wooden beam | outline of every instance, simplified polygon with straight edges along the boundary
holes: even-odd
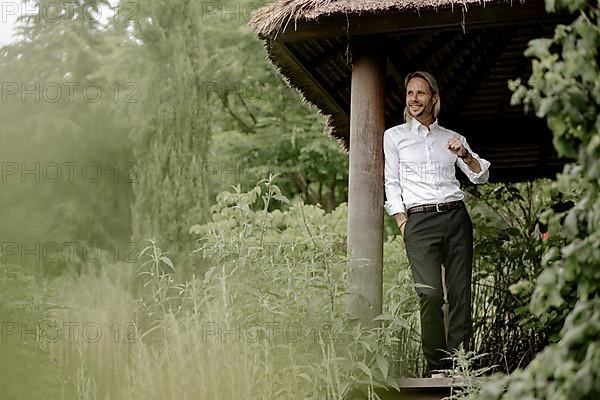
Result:
[[[350,275],[346,302],[350,318],[359,320],[362,326],[369,327],[378,325],[374,318],[382,312],[383,235],[383,206],[384,200],[383,185],[383,134],[385,127],[384,104],[385,58],[372,43],[360,41],[352,45],[352,64],[350,132],[349,177],[348,200],[348,232],[347,247]]]
[[[329,101],[334,108],[336,108],[338,112],[348,117],[348,115],[341,103],[340,99],[334,98],[334,94],[329,91],[324,85],[306,66],[309,65],[308,61],[288,48],[284,43],[280,45],[281,51],[286,53],[287,57],[302,71],[306,79],[310,80],[314,86],[318,89],[319,93]]]
[[[400,40],[390,41],[387,47],[394,48],[398,48],[398,52],[388,52],[390,73],[391,78],[398,76],[400,85],[404,86],[404,79],[407,73],[417,70],[424,70],[431,69],[434,63],[441,62],[448,57],[443,55],[446,48],[450,48],[445,53],[450,53],[455,46],[461,41],[461,37],[458,33],[438,35],[434,33],[429,33],[422,36],[434,38],[424,48],[419,51],[413,51],[413,46],[409,37],[407,41]]]
[[[321,65],[325,63],[329,63],[331,61],[332,55],[340,54],[348,47],[348,43],[340,38],[332,38],[332,40],[324,39],[325,44],[330,45],[319,54],[319,55],[311,57],[310,61],[313,68],[316,68]],[[312,43],[318,44],[320,41],[315,41]],[[327,43],[332,42],[334,43]]]
[[[277,56],[279,64],[277,65],[283,70],[292,68],[297,71],[281,71],[285,73],[292,73],[296,74],[300,73],[305,84],[310,82],[318,93],[318,95],[327,102],[329,106],[330,114],[338,128],[346,124],[345,122],[349,120],[349,116],[346,109],[343,105],[343,101],[333,93],[314,75],[312,71],[307,68],[307,62],[296,54],[285,43],[273,43],[271,51],[273,55]],[[303,86],[298,88],[304,90]],[[321,108],[324,105],[320,104]]]
[[[463,74],[459,74],[456,83],[452,88],[459,101],[450,102],[446,108],[447,116],[452,116],[459,115],[466,105],[471,104],[471,99],[476,91],[487,84],[488,80],[487,75],[496,61],[497,56],[506,45],[510,38],[510,29],[494,29],[496,30],[482,31],[478,34],[479,40],[477,49],[474,53],[476,56],[464,63],[465,71]],[[510,100],[510,94],[506,83],[503,84],[506,89],[503,93]]]

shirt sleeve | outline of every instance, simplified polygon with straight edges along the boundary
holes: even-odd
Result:
[[[477,173],[470,170],[466,162],[459,158],[457,160],[458,167],[462,170],[472,183],[477,184],[482,184],[487,182],[489,178],[489,168],[491,164],[490,162],[480,157],[474,152],[471,149],[463,135],[458,135],[463,145],[479,163],[481,168],[481,172]]]
[[[405,212],[405,207],[402,196],[402,188],[400,184],[400,171],[398,161],[398,149],[394,142],[390,131],[386,131],[384,134],[384,157],[385,163],[384,174],[386,201],[384,206],[388,214],[392,216],[398,213]]]

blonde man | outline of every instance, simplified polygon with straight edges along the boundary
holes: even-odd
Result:
[[[386,130],[384,136],[386,211],[394,217],[404,240],[407,254],[411,267],[416,290],[420,298],[421,331],[423,351],[432,377],[444,377],[439,371],[451,367],[446,359],[447,353],[459,348],[461,344],[468,349],[472,329],[471,312],[471,279],[473,248],[472,222],[463,202],[464,194],[455,175],[456,165],[464,172],[472,183],[481,184],[488,181],[490,163],[473,152],[462,135],[440,126],[437,119],[441,108],[439,87],[434,77],[426,72],[418,71],[407,75],[405,82],[406,94],[405,123]],[[449,308],[448,335],[445,334],[442,307],[444,302],[441,265],[444,265]]]

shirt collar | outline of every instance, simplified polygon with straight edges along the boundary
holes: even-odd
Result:
[[[411,118],[408,120],[408,124],[410,132],[417,134],[419,133],[419,127],[422,126],[424,127],[426,132],[427,132],[427,128],[422,124],[415,118]],[[436,118],[432,124],[431,124],[429,128],[429,132],[431,132],[439,126],[438,124],[438,120]]]

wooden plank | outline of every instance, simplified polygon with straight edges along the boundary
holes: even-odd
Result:
[[[297,56],[284,44],[278,44],[277,47],[281,55],[285,54],[285,57],[297,68],[303,73],[303,79],[308,81],[315,87],[319,94],[324,99],[326,99],[333,109],[347,118],[349,118],[348,114],[345,109],[340,103],[339,99],[334,99],[329,90],[323,86],[321,81],[315,77],[311,70],[306,67],[308,63],[304,60],[299,60]]]
[[[460,387],[464,386],[465,380],[461,378],[404,378],[398,379],[398,385],[400,389],[434,389],[443,388]]]
[[[448,396],[453,392],[467,385],[464,379],[452,378],[403,378],[397,380],[399,391],[391,389],[390,390],[376,389],[377,395],[384,400],[440,400]],[[351,399],[365,399],[366,397],[360,395],[357,389],[348,397]]]
[[[277,68],[280,68],[282,74],[289,78],[291,76],[295,76],[294,86],[301,91],[306,98],[322,110],[327,110],[327,113],[330,117],[330,123],[334,124],[336,130],[335,134],[339,137],[344,139],[344,143],[347,147],[349,142],[348,137],[349,115],[342,103],[341,99],[335,97],[331,91],[324,87],[322,82],[318,79],[308,67],[306,63],[301,62],[289,48],[284,43],[274,43],[270,51],[272,59],[273,59]]]

